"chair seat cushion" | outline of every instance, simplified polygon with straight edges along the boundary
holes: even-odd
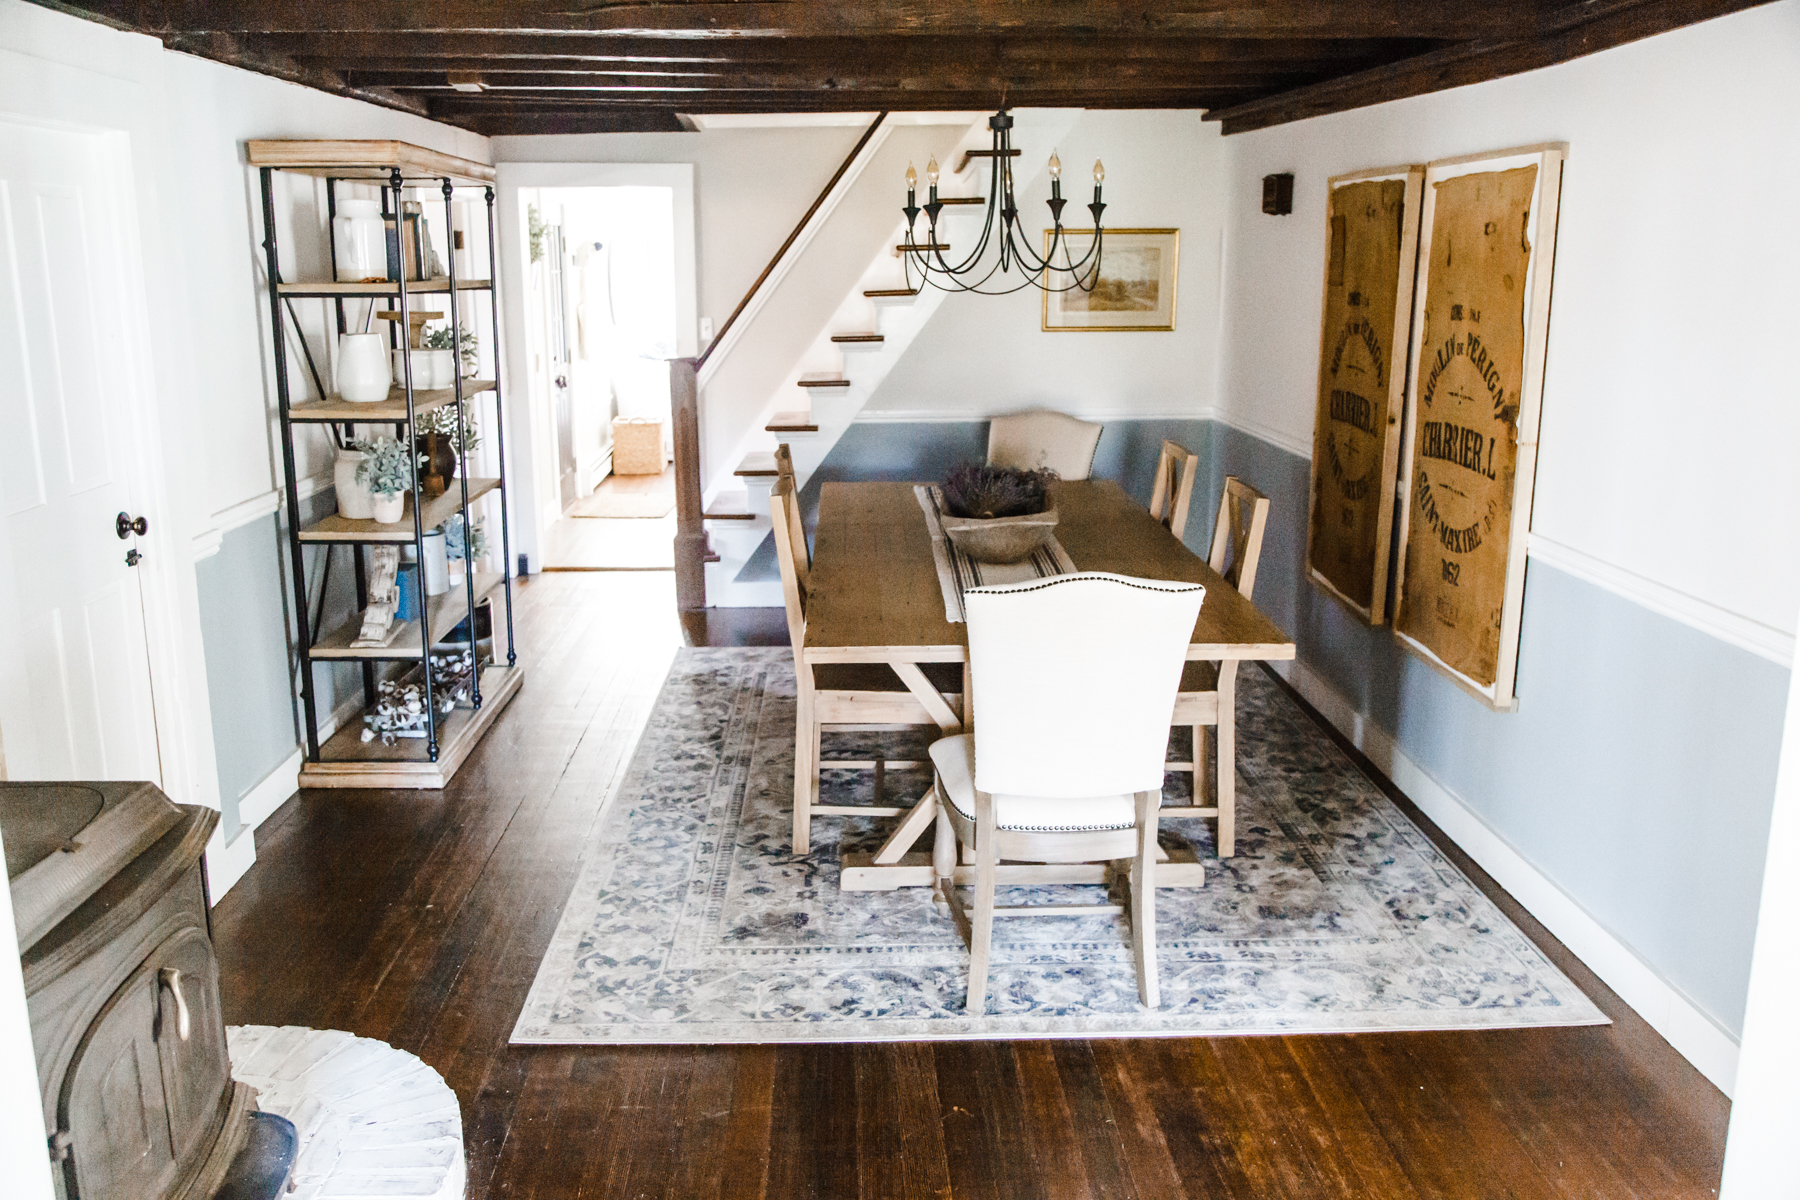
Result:
[[[1135,798],[1129,794],[1074,798],[1045,798],[999,794],[994,796],[996,822],[1000,829],[1018,832],[1087,832],[1135,828],[1136,822]],[[929,750],[944,797],[968,820],[975,820],[974,755],[974,735],[965,734],[937,740]]]
[[[821,691],[908,692],[907,687],[891,667],[882,663],[820,663],[813,666],[815,688]],[[961,693],[961,663],[926,663],[920,665],[929,682],[941,693],[952,694]]]
[[[1185,664],[1179,687],[1180,692],[1199,692],[1216,691],[1218,686],[1219,663],[1202,660],[1192,660]]]

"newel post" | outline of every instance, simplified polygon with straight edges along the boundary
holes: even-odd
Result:
[[[706,608],[704,564],[709,553],[702,512],[697,372],[700,360],[693,358],[669,359],[670,376],[672,435],[675,473],[677,526],[674,553],[678,609],[685,612]]]

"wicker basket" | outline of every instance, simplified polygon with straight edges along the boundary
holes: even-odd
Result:
[[[662,473],[665,463],[663,454],[662,421],[652,418],[618,417],[613,419],[613,473],[617,475],[653,475]]]

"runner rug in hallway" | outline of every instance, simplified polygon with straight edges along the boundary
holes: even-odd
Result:
[[[843,893],[837,886],[840,851],[875,849],[892,819],[815,818],[812,854],[794,857],[789,845],[795,703],[792,657],[787,649],[685,649],[678,654],[619,791],[610,798],[512,1037],[515,1043],[720,1043],[1293,1033],[1600,1024],[1607,1019],[1345,756],[1275,684],[1256,669],[1240,674],[1238,855],[1223,862],[1212,857],[1210,821],[1166,821],[1165,844],[1186,840],[1206,863],[1206,887],[1157,889],[1157,948],[1164,1008],[1141,1008],[1124,919],[1103,915],[997,923],[988,1016],[963,1014],[968,955],[950,920],[936,914],[928,889]],[[923,759],[923,737],[878,755],[868,742],[914,735],[826,735],[826,757]],[[827,771],[824,803],[871,800],[870,772]],[[1001,902],[1099,902],[1098,888],[1004,888]],[[887,792],[915,799],[930,785],[927,772],[889,772]],[[1185,795],[1186,777],[1170,775],[1167,792]]]

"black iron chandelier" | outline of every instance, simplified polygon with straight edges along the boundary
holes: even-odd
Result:
[[[1004,106],[988,122],[992,135],[992,170],[984,223],[977,244],[961,261],[953,264],[944,257],[950,246],[939,243],[938,220],[945,205],[938,198],[939,167],[934,156],[926,167],[930,198],[922,207],[916,203],[917,173],[910,163],[907,171],[906,240],[903,256],[909,288],[916,266],[921,280],[941,289],[992,295],[1008,294],[1031,285],[1047,292],[1092,291],[1099,278],[1103,236],[1101,224],[1104,169],[1100,160],[1095,161],[1093,201],[1087,206],[1094,220],[1091,243],[1080,259],[1076,261],[1060,217],[1066,202],[1061,193],[1061,163],[1054,150],[1048,162],[1051,185],[1050,209],[1053,225],[1043,257],[1038,256],[1019,220],[1011,161],[1019,152],[1011,147],[1012,116]],[[926,240],[919,241],[916,223],[921,210],[927,217]],[[996,275],[1010,276],[1017,269],[1019,282],[1008,278],[990,287]],[[1073,236],[1086,238],[1090,231],[1079,230]]]

